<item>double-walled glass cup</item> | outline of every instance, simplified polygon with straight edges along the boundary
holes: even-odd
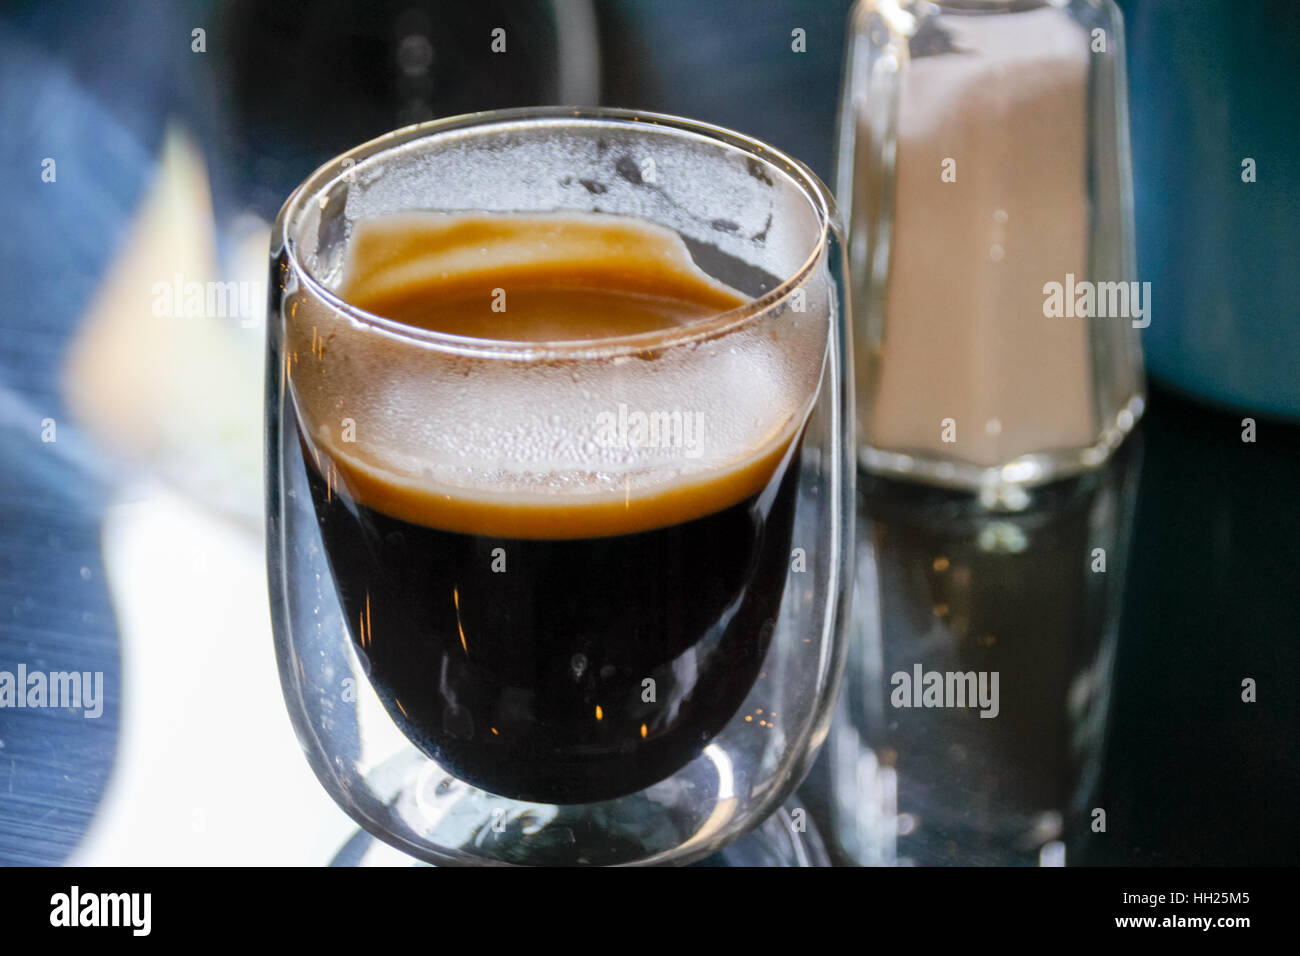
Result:
[[[318,170],[287,200],[274,229],[267,371],[267,541],[273,623],[283,689],[302,748],[326,790],[364,829],[418,858],[440,864],[615,864],[692,862],[727,844],[779,807],[799,782],[824,738],[841,668],[853,514],[852,395],[842,252],[831,198],[805,166],[756,140],[684,119],[611,110],[538,109],[475,114],[408,128],[361,146]],[[565,214],[636,217],[677,233],[698,270],[744,294],[745,305],[670,329],[612,338],[538,342],[510,340],[507,304],[500,339],[469,338],[411,327],[359,309],[339,296],[358,222],[410,212]]]

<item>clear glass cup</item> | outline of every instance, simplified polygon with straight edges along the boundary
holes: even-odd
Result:
[[[367,831],[413,856],[437,864],[631,864],[692,862],[735,839],[778,808],[799,782],[826,735],[843,657],[847,582],[851,579],[853,495],[851,378],[841,249],[833,201],[811,171],[779,151],[736,133],[678,118],[613,110],[531,109],[472,114],[400,130],[354,149],[313,173],[287,201],[273,230],[266,419],[268,569],[277,657],[289,712],[307,758],[330,795]],[[446,595],[464,629],[454,649],[430,649],[424,660],[443,675],[437,696],[403,702],[369,679],[394,604],[419,625],[421,588],[383,606],[336,584],[338,545],[329,541],[334,501],[353,509],[356,489],[313,440],[351,428],[354,452],[414,484],[434,472],[472,488],[480,475],[528,476],[563,509],[567,473],[598,474],[603,493],[636,510],[632,482],[674,479],[782,433],[790,436],[780,463],[727,541],[708,544],[709,554],[752,556],[751,585],[713,615],[701,640],[649,660],[673,622],[633,601],[639,581],[607,581],[608,627],[572,634],[560,618],[491,625],[492,583]],[[578,342],[529,343],[467,338],[420,330],[363,312],[336,295],[351,235],[358,220],[416,210],[487,212],[591,211],[639,217],[678,232],[699,269],[753,298],[738,309],[665,332]],[[602,416],[617,408],[703,412],[708,454],[696,461],[663,447],[630,452],[590,439]],[[488,705],[464,692],[482,675],[525,654],[556,681],[546,692],[590,709],[591,725],[551,727],[529,709],[532,689],[507,682]],[[539,792],[565,792],[567,766],[584,768],[573,799],[502,796],[464,780],[490,764],[496,789],[510,791],[516,767],[537,763],[527,747],[551,733],[563,757]],[[441,731],[423,737],[398,729],[413,708],[436,716]],[[367,538],[362,550],[402,555],[416,537]],[[565,553],[587,579],[610,574],[579,548]],[[517,737],[493,719],[529,721]],[[523,457],[519,435],[544,435]],[[700,558],[663,551],[684,568]],[[645,673],[627,673],[629,652]],[[485,562],[498,550],[480,538]],[[607,767],[610,793],[595,783]],[[705,566],[696,578],[726,572]]]
[[[837,165],[837,192],[846,214],[855,330],[858,462],[874,472],[1022,500],[1024,487],[1098,467],[1117,447],[1142,414],[1144,388],[1137,330],[1151,321],[1150,285],[1136,282],[1122,18],[1111,0],[859,0],[851,13]]]

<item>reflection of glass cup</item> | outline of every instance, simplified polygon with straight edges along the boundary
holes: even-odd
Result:
[[[956,487],[979,488],[1036,484],[1102,464],[1143,411],[1141,364],[1136,330],[1151,320],[1150,290],[1135,275],[1121,17],[1108,0],[1063,5],[1042,0],[859,0],[851,17],[839,147],[838,192],[846,211],[854,305],[859,462],[874,471]]]
[[[862,864],[954,863],[1055,865],[1086,856],[1106,732],[1111,674],[1141,450],[1133,443],[1101,471],[1037,490],[1025,510],[1013,514],[984,512],[971,498],[883,479],[871,480],[860,496],[854,638],[832,746],[835,836],[850,856]]]
[[[765,818],[796,786],[825,732],[840,661],[841,595],[851,554],[851,419],[834,210],[824,188],[799,163],[739,134],[667,117],[602,110],[539,109],[478,114],[407,129],[360,147],[320,169],[287,201],[275,229],[268,367],[268,545],[274,627],[285,695],[305,753],[330,795],[370,832],[417,857],[438,863],[681,863],[705,856]],[[753,298],[742,307],[665,331],[614,338],[545,343],[466,338],[415,328],[364,312],[335,294],[357,221],[412,210],[606,213],[637,216],[677,232],[700,270]],[[611,409],[662,410],[685,403],[704,411],[703,454],[601,441],[595,432]],[[420,500],[463,499],[456,521],[410,513],[372,495],[378,475],[387,488],[434,488]],[[543,510],[570,521],[574,534],[537,531]],[[522,524],[487,520],[505,498]],[[664,488],[693,505],[664,511]]]

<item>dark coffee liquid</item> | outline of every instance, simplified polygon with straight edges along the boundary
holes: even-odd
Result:
[[[779,607],[789,561],[797,469],[784,467],[765,492],[711,515],[652,531],[578,540],[515,539],[446,532],[398,520],[351,500],[336,488],[329,489],[307,455],[307,468],[323,539],[356,649],[382,702],[408,738],[455,775],[483,789],[512,798],[551,803],[591,802],[634,792],[668,776],[694,758],[737,711],[758,677]]]
[[[328,420],[301,429],[303,451],[322,538],[353,641],[382,703],[408,738],[447,770],[475,786],[507,797],[550,803],[593,802],[635,792],[667,777],[693,759],[738,711],[760,674],[785,585],[795,506],[799,441],[793,421],[718,460],[675,461],[649,483],[641,472],[623,482],[573,467],[553,477],[564,494],[505,488],[492,474],[448,483],[383,464],[391,448],[333,443]],[[697,271],[677,235],[611,217],[416,216],[374,222],[353,234],[345,300],[409,326],[472,338],[548,341],[648,334],[688,324],[743,304],[744,297]],[[425,382],[400,367],[403,353],[395,348],[390,360],[364,366],[388,385],[375,409],[343,390],[328,408],[351,417],[363,438],[394,408],[420,422],[401,399],[405,389],[418,396]],[[352,358],[340,333],[318,339],[314,328],[305,367],[335,383]],[[420,463],[421,449],[401,447],[396,460]]]

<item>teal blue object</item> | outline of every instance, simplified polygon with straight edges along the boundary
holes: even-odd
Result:
[[[1229,407],[1300,419],[1300,106],[1300,4],[1293,0],[1118,0],[1126,19],[1139,278],[1152,281],[1152,321],[1142,338],[1149,375],[1180,390]],[[1254,159],[1255,182],[1243,182],[1243,161]]]

